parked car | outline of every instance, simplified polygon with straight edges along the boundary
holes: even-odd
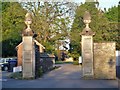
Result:
[[[8,71],[8,67],[9,67],[8,63],[3,63],[1,66],[2,71]]]
[[[0,61],[0,65],[2,70],[7,71],[8,69],[8,61],[11,59],[7,58],[1,58]]]
[[[17,66],[17,59],[15,58],[1,58],[0,60],[0,64],[2,71],[12,71],[13,67]],[[14,62],[14,63],[13,64],[13,62]]]

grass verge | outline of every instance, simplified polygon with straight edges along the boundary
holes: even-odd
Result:
[[[74,62],[64,61],[56,61],[55,64],[72,64]]]

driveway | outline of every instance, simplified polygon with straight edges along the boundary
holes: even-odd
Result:
[[[82,76],[81,70],[81,66],[77,65],[69,64],[59,64],[54,66],[62,66],[57,69],[50,72],[46,74],[41,78],[46,79],[63,79],[64,80],[69,79],[73,80],[71,79],[77,79],[77,80],[81,78]]]
[[[6,81],[2,81],[2,84],[3,88],[118,88],[118,81],[116,80],[84,80],[80,77],[82,77],[81,68],[81,67],[77,65],[67,64],[60,64],[61,67],[55,70],[49,72],[45,74],[44,75],[44,76],[38,79],[32,80],[21,80],[9,79],[5,76],[3,74],[3,79],[7,79]],[[8,76],[8,73],[2,73],[6,75],[7,74]]]

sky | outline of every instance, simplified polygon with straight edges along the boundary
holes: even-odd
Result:
[[[107,9],[113,6],[117,6],[119,1],[120,1],[120,0],[98,0],[99,4],[99,8],[101,8],[103,10],[105,7]],[[85,0],[75,0],[75,2],[79,2],[77,3],[82,2],[83,2],[84,4]]]
[[[113,6],[117,6],[119,1],[120,1],[120,0],[99,0],[100,5],[98,6],[102,9],[107,8],[107,9]]]
[[[117,6],[119,1],[120,1],[120,0],[98,0],[99,2],[99,8],[101,8],[103,10],[105,7],[107,9],[113,6]],[[85,0],[18,0],[17,1],[22,2],[27,2],[25,1],[32,2],[45,1],[61,2],[65,1],[72,2],[77,2],[78,3],[83,2],[84,4]],[[2,2],[8,2],[9,1],[14,2],[17,0],[6,0],[2,0]]]

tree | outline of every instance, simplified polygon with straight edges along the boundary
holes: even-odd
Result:
[[[2,5],[3,9],[2,7],[2,56],[5,57],[10,56],[14,56],[16,55],[16,51],[15,49],[16,45],[18,45],[20,43],[21,39],[21,32],[23,29],[24,26],[25,28],[24,23],[24,17],[26,13],[26,10],[22,8],[23,7],[19,4],[21,3],[13,2],[3,2]]]
[[[119,29],[118,25],[119,26],[120,19],[119,17],[118,19],[119,15],[118,11],[119,13],[118,9],[119,11],[118,6],[115,6],[110,8],[109,7],[108,11],[105,12],[105,16],[108,18],[109,22],[109,26],[110,30],[109,28],[109,33],[112,33],[110,34],[110,38],[111,40],[109,41],[115,41],[116,43],[116,49],[119,50],[120,50],[120,40],[119,39],[120,35],[119,32],[120,34]]]
[[[24,3],[22,4],[24,8],[25,7],[28,10],[32,12],[33,16],[33,23],[31,28],[36,32],[38,36],[37,37],[36,39],[42,44],[45,46],[47,51],[51,52],[55,50],[55,45],[57,40],[61,40],[65,39],[68,35],[70,30],[69,23],[70,23],[70,19],[67,14],[71,11],[70,5],[69,4],[71,3],[65,2],[32,2],[28,3]]]
[[[108,11],[105,12],[105,16],[107,17],[110,22],[118,22],[118,6],[114,6],[110,8],[109,7]]]

